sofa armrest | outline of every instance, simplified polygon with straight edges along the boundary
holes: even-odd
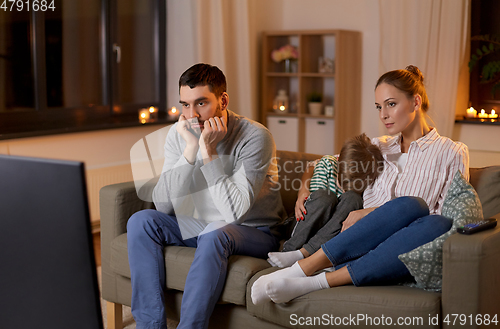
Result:
[[[143,209],[150,209],[154,207],[152,202],[144,201],[138,197],[134,181],[104,186],[100,191],[99,197],[100,207],[101,243],[102,263],[109,264],[110,243],[118,236],[126,232],[127,223],[132,214]]]
[[[500,225],[492,229],[470,235],[454,234],[447,239],[443,246],[443,276],[442,299],[442,316],[458,314],[472,315],[473,318],[487,314],[492,317],[499,313],[500,307],[500,264]],[[444,328],[456,327],[449,324],[443,323]],[[471,328],[477,328],[474,324]]]
[[[143,209],[153,208],[152,202],[143,201],[137,195],[136,188],[134,182],[127,182],[105,186],[100,191],[100,211],[101,233],[101,249],[102,283],[102,297],[108,301],[121,304],[128,304],[123,301],[128,299],[122,296],[127,295],[120,292],[118,288],[117,278],[118,276],[111,267],[111,242],[117,237],[125,233],[128,220],[132,214]]]
[[[126,228],[127,222],[131,215],[140,210],[153,208],[152,202],[144,201],[140,199],[137,195],[136,189],[133,181],[128,182],[104,186],[100,191],[100,214],[102,243],[110,243],[116,237],[126,232]]]

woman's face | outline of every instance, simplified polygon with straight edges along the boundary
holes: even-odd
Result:
[[[376,107],[379,111],[379,115],[380,119],[387,129],[389,134],[392,135],[402,132],[411,126],[415,122],[416,110],[420,106],[417,99],[418,95],[414,97],[408,98],[405,93],[393,86],[382,82],[375,90],[375,103]]]

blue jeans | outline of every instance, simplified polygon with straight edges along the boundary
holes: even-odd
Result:
[[[398,255],[408,252],[435,239],[449,230],[452,224],[452,220],[440,215],[429,215],[428,205],[419,197],[401,197],[390,201],[373,211],[346,230],[322,245],[322,249],[328,258],[337,269],[346,265],[353,283],[357,286],[392,283],[402,280],[410,275],[405,265],[398,259]]]
[[[129,220],[127,225],[128,251],[132,284],[132,313],[139,329],[143,328],[166,329],[165,297],[166,283],[165,263],[163,251],[165,246],[184,246],[197,248],[186,281],[181,308],[181,319],[178,328],[206,328],[212,312],[221,294],[225,281],[229,255],[246,255],[261,258],[266,258],[269,251],[278,250],[278,241],[271,233],[268,227],[255,228],[246,226],[229,224],[197,237],[183,240],[176,218],[154,210],[144,210],[134,214]]]

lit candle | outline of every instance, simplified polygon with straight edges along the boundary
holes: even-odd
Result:
[[[179,112],[176,107],[173,107],[169,109],[167,113],[168,115],[168,119],[172,121],[176,121],[177,120],[179,116]]]
[[[492,109],[490,115],[489,113],[489,118],[494,118],[492,119],[497,118],[498,118],[498,114],[496,114],[494,109]]]
[[[484,109],[482,109],[480,113],[478,115],[479,118],[488,118],[488,114],[486,114]]]
[[[477,111],[472,107],[471,107],[466,110],[466,117],[469,118],[475,118],[477,115]]]
[[[149,109],[142,109],[140,110],[139,111],[139,121],[143,124],[144,124],[149,121],[150,117],[150,114]]]
[[[158,118],[158,109],[156,107],[151,106],[150,108],[149,106],[150,120],[149,118],[150,123],[152,121],[156,121]]]

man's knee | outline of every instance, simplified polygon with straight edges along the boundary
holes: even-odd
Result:
[[[127,223],[127,232],[128,238],[130,238],[137,234],[139,234],[146,231],[149,226],[150,228],[154,220],[156,210],[149,209],[145,209],[147,210],[142,210],[135,213],[130,217]]]

